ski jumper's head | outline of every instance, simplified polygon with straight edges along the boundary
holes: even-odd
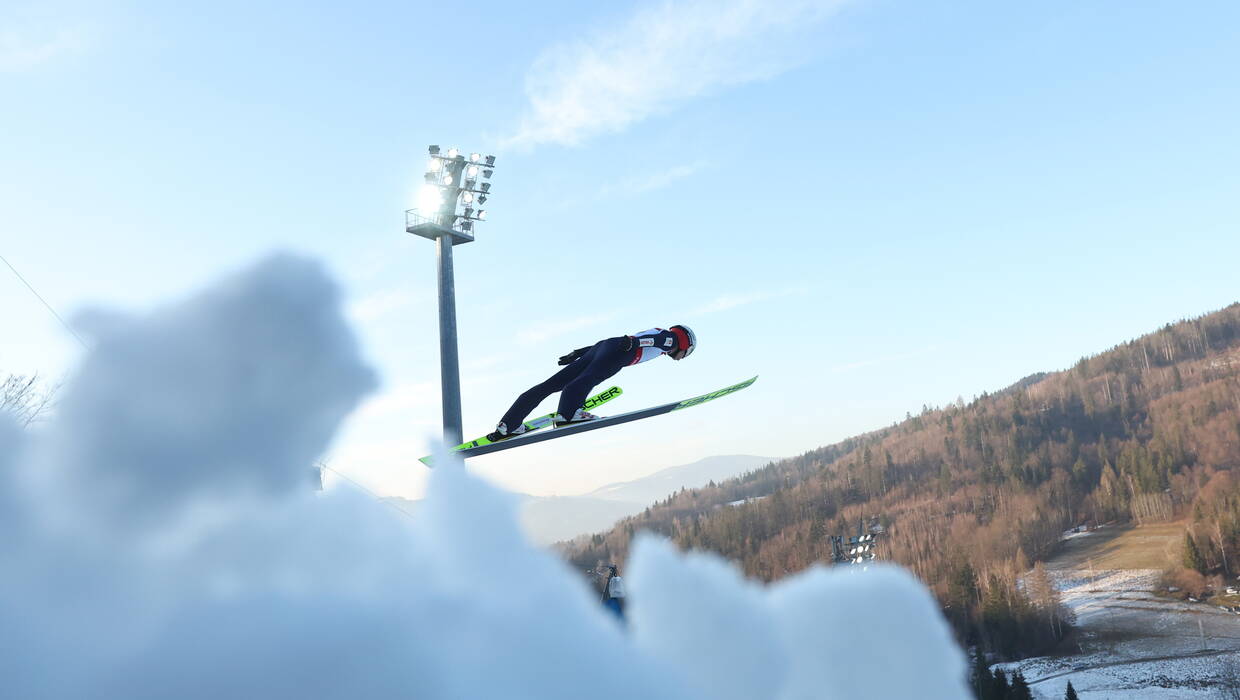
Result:
[[[694,350],[696,346],[696,338],[691,329],[683,325],[673,325],[669,330],[676,336],[677,342],[677,348],[668,354],[675,360],[681,360],[690,355]]]

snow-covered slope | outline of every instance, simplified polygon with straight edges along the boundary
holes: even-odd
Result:
[[[1218,698],[1226,686],[1240,683],[1240,616],[1206,604],[1183,602],[1157,594],[1161,570],[1144,568],[1082,568],[1094,563],[1140,565],[1160,561],[1163,548],[1181,537],[1181,526],[1161,524],[1128,530],[1113,528],[1074,535],[1048,567],[1065,604],[1075,612],[1079,629],[1078,654],[1031,659],[999,666],[1021,669],[1037,698],[1062,699],[1069,680],[1082,700],[1109,698],[1165,699],[1174,698],[1197,699]]]

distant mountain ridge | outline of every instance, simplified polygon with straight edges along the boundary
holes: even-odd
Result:
[[[608,529],[621,519],[641,512],[651,505],[670,496],[683,489],[699,488],[714,482],[736,477],[773,462],[770,458],[748,455],[709,456],[690,464],[670,467],[632,481],[612,483],[580,496],[552,497],[528,497],[522,508],[522,522],[531,538],[539,544],[549,544]]]
[[[583,495],[546,497],[518,494],[521,499],[520,516],[523,526],[532,540],[539,544],[550,544],[571,539],[580,535],[607,530],[622,518],[640,513],[648,507],[684,489],[704,487],[711,483],[740,476],[772,462],[771,458],[748,455],[709,456],[690,464],[670,467],[631,481],[612,483]],[[415,512],[421,501],[392,497],[382,501],[407,513]]]
[[[638,502],[649,504],[667,497],[682,488],[696,488],[720,480],[731,478],[773,462],[769,458],[747,455],[728,455],[708,457],[687,465],[671,467],[633,481],[608,484],[583,496],[607,500]]]

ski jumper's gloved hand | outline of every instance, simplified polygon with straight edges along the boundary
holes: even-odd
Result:
[[[564,366],[570,364],[585,354],[592,346],[589,346],[577,349],[559,358],[558,365]]]
[[[622,336],[620,347],[621,352],[627,353],[632,351],[637,342],[636,338],[630,335]]]

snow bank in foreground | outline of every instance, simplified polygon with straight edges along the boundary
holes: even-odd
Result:
[[[515,499],[442,459],[415,520],[350,491],[315,494],[304,479],[309,465],[374,381],[340,316],[338,293],[316,264],[280,255],[179,304],[134,319],[97,314],[88,320],[98,344],[65,391],[56,421],[40,434],[24,434],[0,416],[0,672],[8,696],[79,698],[614,698],[965,698],[964,665],[929,594],[908,575],[893,567],[858,573],[815,570],[771,587],[757,586],[716,557],[680,554],[662,540],[644,539],[635,546],[630,583],[632,629],[624,631],[602,610],[582,579],[554,556],[527,543],[518,533]]]

